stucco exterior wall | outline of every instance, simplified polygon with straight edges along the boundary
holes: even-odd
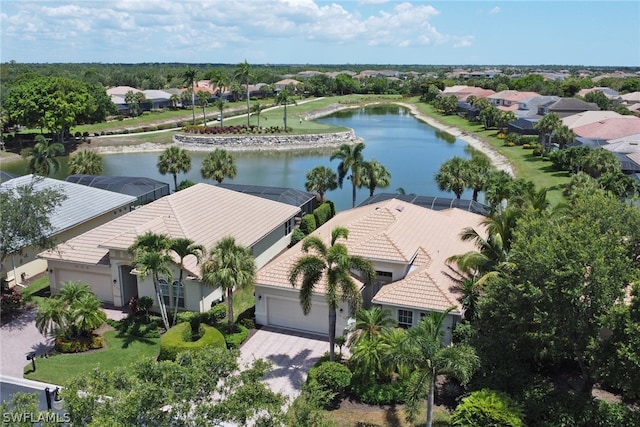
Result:
[[[451,313],[446,316],[443,326],[444,333],[443,340],[443,345],[450,345],[452,342],[452,331],[455,325],[461,320],[460,315]],[[393,319],[398,320],[398,310],[407,310],[413,312],[413,322],[411,326],[416,326],[420,322],[422,315],[426,315],[430,312],[421,310],[417,310],[404,307],[389,306],[385,305],[380,305],[381,308],[390,311]]]

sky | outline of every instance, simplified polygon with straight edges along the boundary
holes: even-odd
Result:
[[[604,1],[578,0],[556,1],[521,0],[499,1],[477,0],[473,1],[317,0],[94,0],[69,1],[47,0],[0,0],[0,62],[39,63],[182,63],[235,64],[246,61],[252,64],[374,64],[465,65],[566,65],[640,67],[640,1]]]

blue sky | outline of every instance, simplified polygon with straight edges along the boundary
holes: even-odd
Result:
[[[256,64],[408,64],[459,65],[470,64],[624,66],[640,66],[640,1],[484,1],[313,0],[106,0],[62,1],[52,0],[0,0],[0,61],[30,63],[91,62],[114,63],[167,62],[192,63],[238,63],[244,60]]]

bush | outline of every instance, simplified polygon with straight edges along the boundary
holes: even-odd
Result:
[[[212,347],[225,348],[225,341],[223,336],[216,328],[206,325],[201,325],[204,330],[201,338],[196,341],[190,342],[184,341],[185,331],[190,332],[191,328],[190,324],[185,322],[177,325],[168,330],[160,339],[160,353],[157,360],[175,360],[178,353],[186,351],[199,351],[207,347]]]
[[[296,227],[293,231],[292,233],[291,240],[289,247],[293,246],[300,241],[304,239],[305,235],[299,227]]]
[[[316,228],[316,223],[314,215],[310,214],[307,214],[302,217],[300,225],[300,230],[306,235],[308,235],[314,231],[317,227]]]
[[[373,405],[386,405],[404,403],[404,401],[406,386],[404,382],[383,383],[379,383],[368,381],[362,381],[362,379],[353,377],[351,386],[352,394],[362,402]]]
[[[128,317],[119,321],[106,321],[121,333],[137,337],[146,338],[159,338],[164,325],[160,317],[156,316],[150,316],[147,320],[147,316],[128,316]]]
[[[320,403],[326,408],[330,408],[335,406],[344,395],[351,382],[352,374],[348,368],[340,363],[328,361],[314,366],[309,372],[307,382],[311,388],[316,386],[321,390],[326,393],[326,397],[325,401]]]
[[[24,304],[22,294],[15,288],[2,289],[1,293],[0,302],[0,310],[3,316],[10,316],[21,308]]]
[[[491,426],[520,427],[524,426],[522,408],[506,394],[488,389],[484,389],[479,391],[473,392],[468,396],[463,398],[461,402],[452,414],[451,423],[454,426]]]
[[[217,324],[226,317],[227,313],[227,308],[226,303],[220,303],[215,305],[208,311],[208,315],[209,319],[206,323],[213,325]]]
[[[634,427],[640,425],[640,412],[631,410],[623,404],[609,403],[603,401],[599,401],[595,410],[594,425],[598,427],[606,427],[610,426],[623,427]]]
[[[227,329],[227,324],[223,325],[218,325],[217,328],[224,337],[226,344],[227,348],[232,349],[236,349],[240,347],[248,337],[249,331],[246,327],[239,324],[235,324],[233,332],[229,333]]]
[[[317,208],[313,212],[316,228],[322,225],[332,218],[332,202],[324,202]]]
[[[55,340],[55,350],[61,353],[74,353],[85,352],[92,349],[101,349],[104,345],[104,341],[102,337],[97,335],[92,334],[91,336],[71,339],[67,339],[62,336],[57,337]]]

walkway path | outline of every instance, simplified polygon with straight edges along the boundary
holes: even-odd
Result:
[[[15,377],[22,378],[24,367],[30,362],[25,358],[29,353],[34,352],[38,355],[44,354],[53,348],[54,343],[52,338],[48,338],[39,333],[35,325],[35,319],[37,312],[35,309],[23,310],[16,318],[0,327],[0,374]]]

